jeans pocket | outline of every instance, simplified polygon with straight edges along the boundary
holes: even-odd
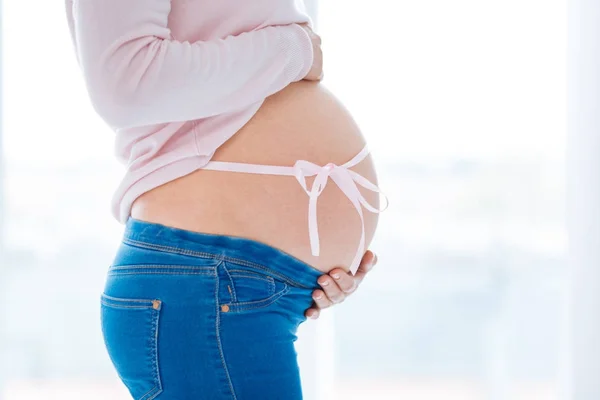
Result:
[[[219,293],[219,302],[221,306],[221,310],[227,312],[242,312],[260,309],[270,306],[276,302],[290,290],[288,284],[269,273],[258,268],[241,265],[227,261],[221,264],[219,275],[220,284]]]
[[[159,317],[162,304],[161,300],[146,300],[117,298],[102,294],[101,299],[101,323],[104,340],[109,356],[121,379],[135,400],[152,400],[162,392],[158,362],[158,347]]]

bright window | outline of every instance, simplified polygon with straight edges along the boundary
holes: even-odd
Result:
[[[335,311],[335,382],[328,390],[328,399],[348,400],[371,399],[549,400],[558,398],[559,335],[561,298],[565,283],[564,173],[566,44],[566,2],[533,0],[479,1],[468,0],[390,1],[384,0],[335,2],[321,0],[319,20],[326,60],[326,84],[348,106],[365,133],[379,162],[382,187],[392,199],[392,208],[383,216],[374,246],[381,263],[358,293]]]

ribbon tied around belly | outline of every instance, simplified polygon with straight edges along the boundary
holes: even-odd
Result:
[[[379,213],[384,211],[389,203],[386,197],[381,192],[377,186],[359,174],[349,169],[367,156],[362,152],[349,162],[341,166],[330,163],[324,166],[320,166],[305,160],[298,160],[294,166],[294,175],[303,189],[309,197],[308,222],[309,234],[312,256],[320,256],[320,244],[317,219],[317,207],[318,199],[324,190],[330,178],[351,202],[360,218],[361,224],[361,235],[357,252],[350,267],[351,274],[356,274],[365,251],[365,232],[364,219],[362,207],[373,213]],[[385,198],[385,207],[377,208],[368,203],[360,191],[358,186],[380,194]],[[306,178],[316,176],[310,189],[307,185]]]
[[[364,160],[370,152],[366,146],[353,159],[340,166],[331,163],[322,166],[303,160],[297,161],[293,167],[285,166],[262,165],[219,161],[210,161],[203,168],[209,170],[288,176],[295,176],[302,187],[309,197],[308,221],[311,250],[313,256],[320,256],[320,246],[317,219],[317,203],[330,178],[334,181],[347,198],[351,201],[361,220],[361,237],[357,252],[350,267],[350,271],[355,274],[359,267],[365,250],[365,234],[364,219],[362,207],[373,213],[379,213],[384,211],[389,203],[386,196],[382,193],[376,185],[357,173],[349,169]],[[385,206],[379,209],[369,204],[359,190],[358,186],[382,195],[385,200]],[[307,186],[306,178],[316,176],[310,189]]]

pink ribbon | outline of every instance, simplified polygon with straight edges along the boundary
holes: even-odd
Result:
[[[369,152],[366,146],[361,152],[348,162],[340,166],[330,163],[324,166],[320,166],[304,160],[300,160],[295,163],[294,167],[265,165],[212,161],[207,164],[203,169],[234,172],[279,175],[295,176],[302,187],[309,197],[308,226],[312,256],[320,256],[320,245],[317,220],[317,205],[318,199],[328,183],[330,177],[352,203],[361,220],[361,236],[357,252],[350,267],[351,274],[356,274],[365,251],[365,236],[364,219],[362,207],[373,213],[379,213],[384,211],[389,203],[386,196],[382,193],[376,185],[357,173],[349,169],[365,159]],[[385,198],[386,204],[383,208],[379,209],[369,204],[359,190],[358,186],[380,194]],[[316,176],[311,188],[307,188],[306,177]]]
[[[297,161],[294,167],[295,177],[309,197],[308,222],[309,234],[312,256],[320,256],[320,244],[317,219],[317,203],[319,198],[326,186],[330,177],[353,205],[361,220],[361,236],[357,251],[350,267],[351,274],[356,274],[365,251],[365,236],[364,217],[362,207],[373,213],[379,213],[385,210],[389,203],[376,185],[357,173],[348,169],[362,160],[366,155],[364,150],[359,155],[349,162],[341,166],[330,163],[322,167],[304,160]],[[383,195],[386,200],[386,204],[383,208],[379,209],[369,204],[360,191],[358,186]],[[310,176],[316,176],[310,190],[307,186],[306,179]]]

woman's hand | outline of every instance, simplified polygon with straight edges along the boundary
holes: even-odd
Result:
[[[314,305],[304,313],[307,318],[318,319],[321,310],[342,302],[357,289],[367,273],[377,264],[377,257],[372,251],[367,251],[363,257],[361,263],[357,272],[354,276],[342,269],[337,268],[322,276],[318,280],[318,282],[324,290],[315,290],[313,293]]]
[[[308,74],[303,80],[318,81],[323,78],[323,56],[321,46],[322,42],[320,36],[313,32],[313,31],[307,24],[300,25],[308,34],[311,39],[313,47],[313,64]]]

